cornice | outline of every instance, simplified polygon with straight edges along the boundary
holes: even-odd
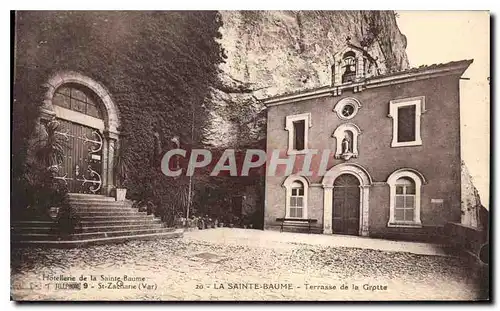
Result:
[[[472,61],[462,61],[461,63],[435,68],[429,68],[414,72],[413,71],[409,72],[404,71],[387,76],[373,77],[364,81],[357,82],[327,87],[322,87],[315,90],[311,90],[289,95],[281,95],[268,98],[262,100],[263,104],[268,107],[292,103],[305,100],[340,95],[342,91],[352,89],[356,90],[369,89],[410,82],[428,79],[445,76],[456,75],[462,75],[464,71],[468,68]]]

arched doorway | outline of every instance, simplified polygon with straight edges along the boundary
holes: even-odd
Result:
[[[47,89],[41,111],[41,119],[42,123],[54,122],[57,126],[55,131],[56,135],[62,136],[65,142],[63,162],[59,164],[56,178],[64,181],[67,185],[70,193],[95,194],[109,195],[115,183],[114,181],[113,162],[115,150],[118,146],[118,112],[107,90],[99,83],[87,77],[75,72],[61,72],[51,77],[45,85]]]
[[[338,234],[358,235],[359,231],[360,201],[360,184],[358,179],[354,176],[350,174],[342,174],[335,179],[333,187],[333,203],[332,201],[333,210],[332,217],[333,233]]]
[[[346,163],[342,163],[333,167],[327,172],[323,178],[322,183],[324,193],[323,210],[323,234],[342,233],[353,234],[365,236],[369,236],[369,224],[368,220],[369,214],[369,192],[372,182],[371,178],[367,171],[361,166],[357,164]],[[334,204],[338,206],[334,211]],[[359,225],[356,231],[355,224]],[[353,211],[357,206],[357,212]]]

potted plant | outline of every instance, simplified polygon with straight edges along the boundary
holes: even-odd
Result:
[[[191,228],[193,230],[199,229],[200,220],[199,218],[195,216],[191,216],[191,218],[189,224],[189,228]]]
[[[123,201],[126,199],[126,195],[127,189],[123,187],[125,182],[128,178],[128,171],[131,165],[130,160],[126,154],[126,145],[124,141],[122,141],[121,146],[115,149],[114,160],[114,165],[116,177],[116,184],[115,195],[116,201]]]
[[[205,228],[205,224],[204,219],[203,217],[197,217],[198,221],[198,227],[200,230]]]
[[[203,222],[203,229],[208,229],[210,227],[209,223],[209,219],[207,215],[201,217]]]
[[[232,222],[234,225],[234,227],[238,228],[242,228],[242,225],[240,217],[236,216],[235,215]]]
[[[29,206],[33,206],[40,215],[48,216],[51,219],[56,219],[61,207],[64,203],[68,191],[67,187],[55,178],[63,162],[65,151],[69,146],[64,138],[57,133],[61,131],[59,122],[54,119],[44,124],[45,131],[45,135],[35,142],[35,161],[27,165],[24,177],[27,183],[28,192],[26,198]]]

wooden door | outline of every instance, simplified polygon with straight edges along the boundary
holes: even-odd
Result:
[[[333,228],[333,233],[353,235],[359,235],[359,220],[360,198],[359,180],[354,176],[349,174],[343,174],[336,179],[334,183],[333,194],[333,222],[332,220]]]
[[[57,134],[63,136],[67,143],[63,163],[60,164],[57,178],[66,182],[70,193],[101,194],[102,186],[102,157],[103,137],[99,130],[72,122],[60,119],[56,120],[61,124]]]

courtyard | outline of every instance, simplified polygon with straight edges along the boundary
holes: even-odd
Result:
[[[477,300],[486,294],[479,289],[480,274],[473,272],[464,259],[450,255],[441,246],[412,242],[402,242],[347,236],[333,236],[226,228],[185,232],[184,238],[143,241],[132,241],[124,243],[71,249],[45,249],[29,248],[12,250],[11,283],[11,297],[15,300],[414,300]]]

